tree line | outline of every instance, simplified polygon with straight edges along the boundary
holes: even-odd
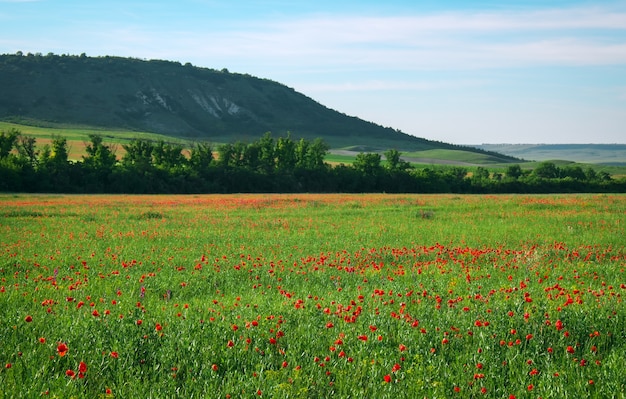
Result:
[[[380,153],[359,153],[351,165],[340,164],[332,166],[324,161],[330,147],[322,140],[293,140],[290,136],[275,138],[269,132],[250,144],[241,142],[222,144],[215,147],[208,143],[198,142],[185,149],[182,145],[144,139],[134,139],[123,145],[124,155],[118,160],[115,154],[115,146],[105,144],[102,136],[93,134],[86,145],[86,153],[80,161],[70,161],[67,138],[55,136],[50,143],[38,149],[35,138],[21,134],[18,130],[0,131],[0,191],[9,192],[98,193],[129,193],[136,194],[159,193],[310,192],[465,193],[541,193],[564,192],[626,192],[626,179],[614,179],[606,173],[575,166],[559,167],[551,162],[544,162],[532,170],[525,170],[518,164],[512,164],[503,172],[493,172],[483,167],[472,169],[457,166],[417,168],[401,159],[399,151],[392,149],[384,153],[385,161]]]

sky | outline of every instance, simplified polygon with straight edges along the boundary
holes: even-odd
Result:
[[[117,56],[176,61],[197,66],[253,75],[282,83],[339,112],[423,138],[456,144],[511,143],[626,143],[626,0],[613,1],[561,0],[495,1],[375,0],[226,0],[0,0],[0,53],[85,54],[89,56]]]

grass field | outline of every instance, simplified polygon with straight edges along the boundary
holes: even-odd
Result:
[[[509,196],[389,195],[66,196],[62,195],[0,195],[0,398],[79,397],[134,398],[197,397],[348,398],[623,398],[626,390],[626,308],[625,195]]]

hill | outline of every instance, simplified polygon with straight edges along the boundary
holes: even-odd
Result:
[[[565,160],[583,163],[620,166],[626,166],[626,144],[484,144],[475,146],[488,151],[496,152],[523,159],[536,161]]]
[[[218,142],[253,141],[269,130],[275,135],[284,135],[290,131],[293,138],[321,138],[334,148],[359,147],[374,151],[396,148],[401,151],[458,150],[485,154],[489,152],[471,147],[459,146],[416,137],[332,110],[280,83],[243,74],[197,67],[187,64],[158,60],[147,61],[133,58],[27,54],[0,55],[0,86],[3,92],[0,98],[0,120],[25,124],[54,127],[70,125],[158,133],[179,138]],[[520,162],[515,158],[493,153],[503,162]]]

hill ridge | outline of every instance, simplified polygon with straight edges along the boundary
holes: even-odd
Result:
[[[216,141],[253,140],[270,130],[275,136],[291,133],[293,138],[313,139],[319,136],[335,148],[358,145],[377,148],[381,151],[390,148],[406,151],[437,149],[454,149],[482,153],[489,152],[474,147],[454,145],[412,136],[395,129],[378,125],[328,108],[294,89],[277,82],[244,74],[195,66],[174,61],[148,60],[111,56],[93,57],[69,55],[25,55],[17,53],[0,55],[0,85],[5,93],[0,100],[0,119],[13,122],[33,121],[145,131],[195,139]],[[516,158],[497,154],[505,162],[517,162]]]

